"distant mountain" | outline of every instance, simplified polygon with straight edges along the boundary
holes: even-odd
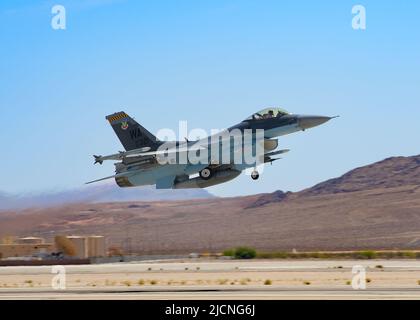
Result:
[[[394,157],[369,165],[352,170],[340,177],[323,182],[301,192],[301,195],[312,195],[329,194],[370,190],[378,188],[391,188],[410,185],[416,185],[420,186],[420,155],[409,157]]]
[[[286,193],[280,190],[267,194],[264,194],[257,198],[257,200],[253,202],[245,208],[247,209],[258,208],[268,204],[277,203],[284,201],[288,196],[292,194],[291,192],[286,192]]]
[[[314,186],[296,193],[277,191],[267,194],[261,195],[255,202],[250,204],[248,208],[253,208],[283,201],[289,199],[303,198],[308,196],[327,195],[366,191],[370,190],[388,188],[394,188],[406,186],[416,186],[420,187],[420,155],[408,157],[393,157],[365,166],[354,169],[339,177],[327,180]]]
[[[112,183],[103,183],[98,185],[85,186],[77,189],[62,191],[51,193],[27,194],[19,195],[7,195],[4,193],[0,193],[0,210],[11,209],[22,209],[36,207],[45,207],[76,203],[93,203],[108,202],[131,201],[160,201],[181,200],[207,198],[215,197],[205,190],[201,189],[169,190],[157,190],[154,186],[127,188],[121,188]]]

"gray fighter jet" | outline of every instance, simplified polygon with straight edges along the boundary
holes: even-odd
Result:
[[[114,160],[116,170],[114,175],[90,182],[91,183],[113,178],[120,187],[129,187],[149,185],[156,185],[156,189],[204,188],[223,183],[234,179],[247,169],[252,171],[250,175],[253,180],[257,180],[260,175],[257,169],[267,163],[271,163],[277,160],[276,156],[288,152],[288,149],[276,150],[279,146],[277,137],[304,130],[320,125],[335,117],[288,114],[285,110],[278,108],[267,108],[252,115],[238,124],[220,133],[195,141],[161,141],[124,112],[115,113],[106,117],[117,135],[125,150],[108,156],[94,156],[95,162],[101,164],[107,160]],[[251,152],[253,161],[237,161],[238,158],[243,160],[245,152]],[[257,148],[261,144],[262,154],[257,154]],[[238,133],[245,135],[237,140]],[[250,139],[244,138],[248,132]],[[235,131],[235,135],[230,134]]]

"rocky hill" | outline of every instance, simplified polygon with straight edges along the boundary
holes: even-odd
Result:
[[[304,190],[301,195],[312,195],[329,194],[370,190],[378,188],[392,188],[411,185],[416,186],[420,186],[420,155],[411,157],[397,157],[389,158],[379,162],[366,166],[355,169],[347,173],[340,177],[320,183],[307,190]]]

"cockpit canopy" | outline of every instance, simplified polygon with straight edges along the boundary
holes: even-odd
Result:
[[[277,117],[281,117],[289,114],[286,110],[279,108],[267,108],[255,113],[246,119],[247,120],[256,120],[273,118]]]

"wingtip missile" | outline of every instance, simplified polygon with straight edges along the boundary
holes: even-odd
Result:
[[[94,164],[100,163],[98,164],[102,165],[103,163],[102,156],[93,155],[95,162],[94,160]]]
[[[116,154],[109,155],[105,156],[100,156],[94,155],[94,164],[103,164],[103,161],[108,160],[121,160],[125,158],[143,156],[143,155],[147,155],[147,152],[152,148],[148,147],[143,147],[145,148],[134,149],[136,150],[124,151],[120,151]]]

